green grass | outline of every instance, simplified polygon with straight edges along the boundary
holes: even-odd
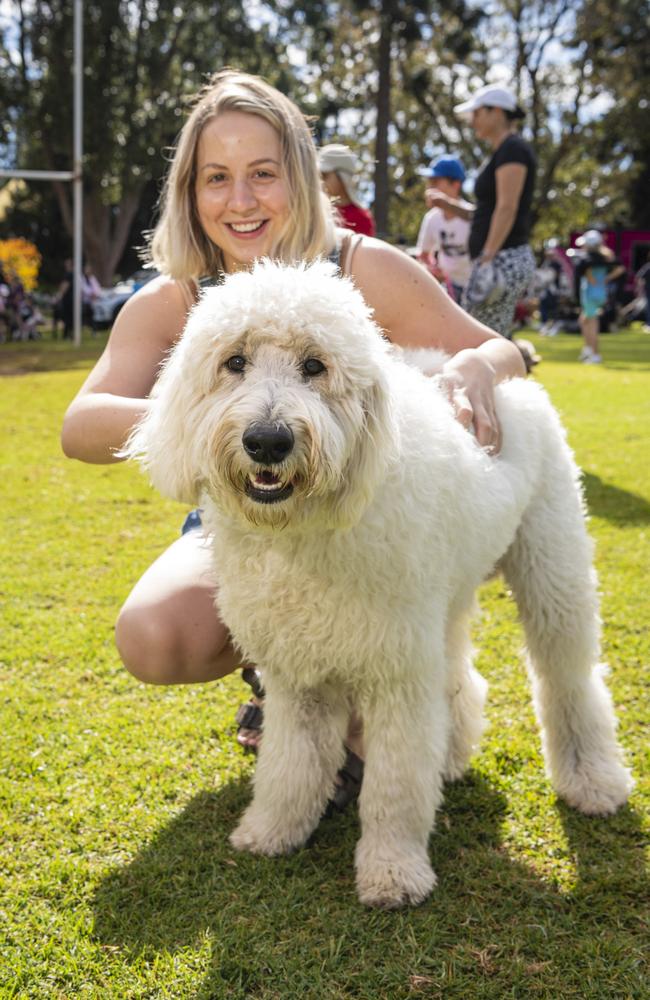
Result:
[[[420,909],[390,914],[364,911],[355,900],[352,859],[359,826],[354,813],[323,823],[309,846],[288,859],[270,860],[235,855],[226,838],[249,795],[253,764],[234,744],[234,712],[246,691],[238,678],[195,688],[147,688],[125,674],[113,646],[112,627],[120,603],[141,571],[178,532],[183,508],[158,498],[133,466],[87,467],[63,459],[57,441],[62,414],[104,341],[86,341],[81,353],[64,344],[0,345],[3,508],[0,657],[2,746],[0,776],[0,998],[172,998],[176,1000],[392,998],[649,998],[647,954],[648,877],[644,862],[644,817],[647,813],[650,507],[650,337],[633,332],[602,338],[603,366],[580,366],[576,336],[535,341],[544,358],[536,370],[563,416],[585,477],[602,589],[605,649],[623,744],[638,781],[630,806],[611,819],[588,820],[558,803],[546,779],[520,655],[522,638],[512,603],[498,580],[485,587],[476,631],[479,667],[490,681],[489,730],[467,779],[448,789],[430,849],[440,886]]]

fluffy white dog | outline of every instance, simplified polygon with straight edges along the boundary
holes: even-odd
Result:
[[[471,666],[468,626],[477,585],[500,568],[516,598],[526,633],[535,701],[548,769],[558,795],[585,814],[611,814],[625,801],[632,784],[616,743],[613,707],[599,667],[599,615],[591,544],[586,531],[579,476],[556,413],[540,386],[517,378],[496,388],[497,410],[504,431],[502,452],[491,458],[459,423],[435,379],[425,377],[383,339],[359,293],[326,264],[293,268],[265,262],[205,293],[159,378],[150,411],[126,449],[145,463],[156,486],[167,496],[202,506],[213,549],[220,611],[245,659],[262,666],[267,694],[264,734],[254,780],[254,798],[230,839],[236,848],[268,855],[290,852],[304,843],[319,822],[344,758],[343,741],[351,708],[363,717],[367,761],[359,805],[363,832],[356,851],[357,892],[365,904],[388,907],[423,901],[435,884],[427,845],[445,780],[461,777],[480,735],[486,684]]]

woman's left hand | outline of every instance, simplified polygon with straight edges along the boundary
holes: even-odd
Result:
[[[501,448],[501,428],[496,412],[494,391],[495,377],[495,370],[490,361],[481,354],[480,350],[467,349],[459,352],[447,361],[437,379],[452,405],[457,419],[467,429],[473,428],[478,444],[491,454],[497,454]]]

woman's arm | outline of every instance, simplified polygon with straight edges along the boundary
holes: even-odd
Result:
[[[481,255],[482,260],[490,260],[499,252],[506,240],[511,230],[516,217],[528,170],[526,166],[520,163],[506,163],[495,170],[496,193],[496,203],[490,222],[488,233]]]
[[[500,443],[500,430],[494,407],[494,385],[507,378],[525,375],[525,367],[520,353],[516,346],[473,318],[456,304],[427,272],[404,254],[385,243],[365,238],[354,254],[351,264],[351,276],[373,310],[375,320],[393,342],[405,347],[437,347],[451,355],[443,370],[443,381],[458,418],[466,426],[473,425],[480,444],[498,450]]]
[[[105,350],[65,413],[61,437],[63,451],[69,457],[88,462],[104,464],[119,461],[115,454],[125,442],[132,428],[146,410],[148,397],[166,353],[181,333],[186,319],[187,306],[177,283],[167,278],[158,278],[148,283],[127,301],[117,318]]]

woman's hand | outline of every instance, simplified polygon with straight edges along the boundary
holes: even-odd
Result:
[[[494,392],[495,370],[491,362],[475,348],[461,351],[446,362],[437,380],[453,406],[457,420],[465,427],[474,431],[478,444],[491,454],[497,454],[501,448],[501,429],[496,412]]]

